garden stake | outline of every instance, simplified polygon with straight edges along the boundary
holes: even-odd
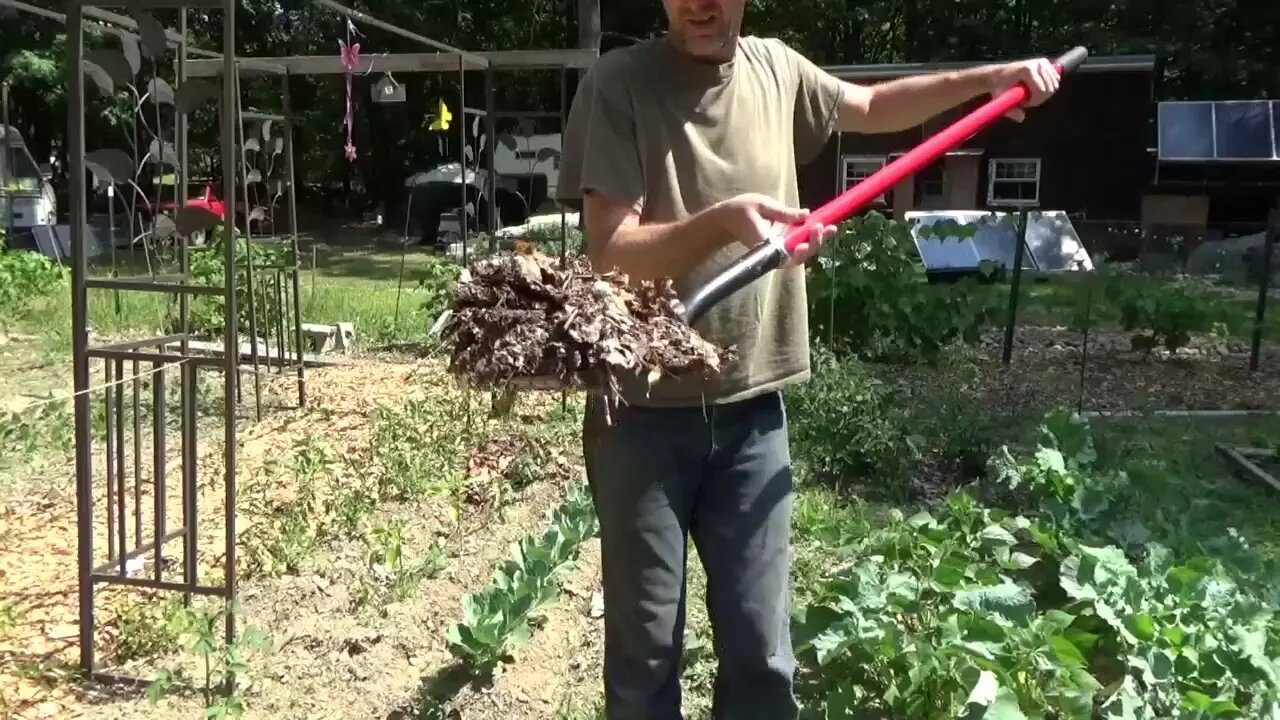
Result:
[[[1252,337],[1250,361],[1250,372],[1256,371],[1259,365],[1265,308],[1269,287],[1273,246],[1276,242],[1280,242],[1280,227],[1271,227],[1264,235],[1263,265],[1262,269]]]
[[[720,301],[786,263],[798,245],[806,241],[810,227],[832,225],[843,221],[864,208],[883,193],[936,160],[1026,101],[1031,93],[1025,84],[1019,83],[995,97],[811,213],[804,223],[791,226],[782,236],[769,239],[755,246],[718,275],[692,293],[684,303],[682,318],[690,325]],[[1060,56],[1053,64],[1061,76],[1074,71],[1088,58],[1087,48],[1079,46]]]
[[[1091,324],[1091,310],[1094,287],[1097,281],[1097,275],[1095,271],[1089,281],[1086,293],[1086,303],[1083,333],[1082,355],[1078,388],[1077,412],[1084,414],[1085,377],[1086,379],[1089,344],[1089,332]],[[1078,260],[1077,265],[1083,268],[1083,262]]]
[[[1008,309],[1003,348],[1002,361],[1003,366],[1008,367],[1011,361],[1012,349],[1016,324],[1016,316],[1019,297],[1023,262],[1025,253],[1028,218],[1027,212],[1024,208],[1018,216],[1017,244],[1015,248],[1009,297]]]

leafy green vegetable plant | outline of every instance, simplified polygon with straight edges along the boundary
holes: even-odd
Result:
[[[483,590],[464,596],[462,603],[464,611],[463,620],[447,629],[447,641],[451,652],[479,675],[500,674],[504,660],[510,653],[530,640],[534,623],[540,622],[546,609],[557,600],[563,580],[575,565],[582,543],[594,536],[598,527],[590,495],[584,484],[574,484],[569,487],[564,503],[550,513],[546,530],[540,535],[525,536],[514,546],[511,557],[496,568],[493,582]]]
[[[1017,458],[1007,451],[996,461],[995,480],[1030,494],[1044,510],[1021,515],[982,506],[968,493],[956,493],[938,513],[905,517],[897,510],[885,528],[850,540],[841,553],[850,559],[830,573],[807,607],[796,614],[794,638],[803,669],[801,689],[809,718],[957,717],[1014,720],[1029,718],[1135,720],[1153,718],[1280,718],[1280,626],[1274,621],[1275,605],[1244,589],[1214,558],[1178,555],[1157,542],[1130,542],[1124,548],[1101,539],[1113,525],[1108,502],[1124,488],[1124,473],[1100,468],[1087,423],[1067,410],[1047,416],[1034,454]],[[1078,537],[1091,534],[1099,540],[1084,543]]]
[[[954,341],[976,342],[982,329],[1000,312],[999,295],[972,278],[945,285],[928,284],[908,223],[888,219],[875,211],[842,223],[836,237],[828,243],[809,276],[811,324],[817,337],[848,347],[867,360],[901,362],[933,361]],[[973,228],[949,223],[944,227],[920,229],[924,233],[962,237]],[[996,268],[987,264],[983,269],[988,277]]]

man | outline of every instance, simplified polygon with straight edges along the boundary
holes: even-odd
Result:
[[[736,346],[737,358],[712,379],[662,378],[651,385],[639,380],[624,389],[624,402],[607,422],[598,398],[589,399],[583,435],[588,474],[601,526],[605,620],[605,692],[609,718],[680,718],[679,666],[684,625],[687,540],[691,536],[707,575],[707,601],[720,665],[714,688],[714,717],[786,720],[796,717],[788,601],[792,479],[782,389],[810,375],[803,264],[835,230],[815,227],[789,267],[772,273],[714,308],[697,325],[705,337],[723,346]],[[779,41],[740,35],[745,0],[663,0],[669,26],[666,36],[603,54],[583,80],[574,100],[564,138],[560,183],[561,197],[582,202],[588,256],[598,271],[621,270],[635,279],[672,277],[681,293],[710,277],[748,248],[807,216],[798,206],[796,164],[814,158],[834,131],[877,133],[904,130],[972,98],[1026,82],[1036,106],[1056,90],[1059,78],[1049,62],[1041,59],[902,79],[866,88],[837,80]]]

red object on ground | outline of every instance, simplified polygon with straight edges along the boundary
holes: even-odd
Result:
[[[190,198],[185,201],[186,207],[200,207],[225,220],[226,216],[226,204],[215,195],[212,184],[207,184],[203,197]],[[157,206],[161,211],[174,212],[176,208],[175,201],[161,201]]]

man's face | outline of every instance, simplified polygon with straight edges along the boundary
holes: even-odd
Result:
[[[663,0],[669,24],[669,32],[685,52],[696,57],[709,60],[723,60],[733,56],[743,17],[745,0]]]

